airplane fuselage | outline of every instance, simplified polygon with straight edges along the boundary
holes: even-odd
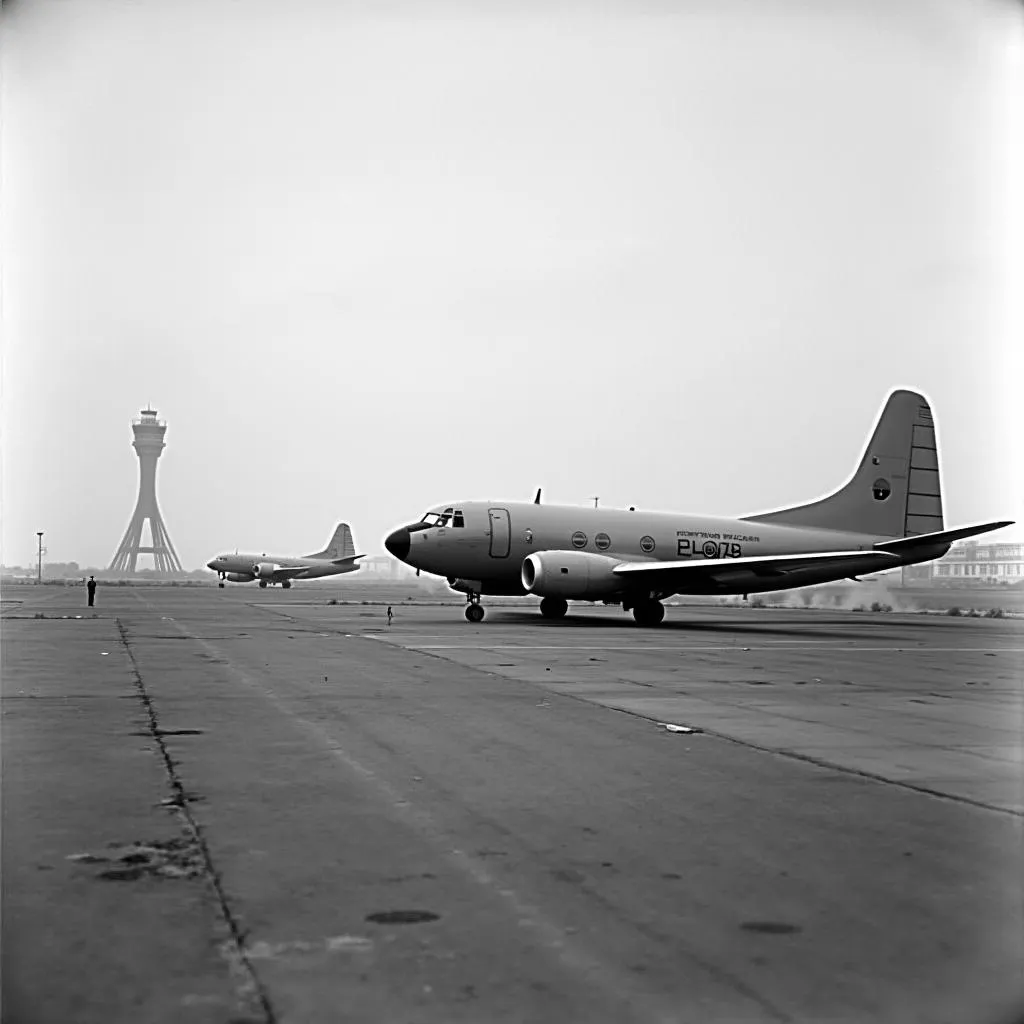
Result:
[[[208,563],[208,567],[221,574],[249,575],[252,580],[260,577],[252,572],[254,567],[260,565],[274,566],[283,569],[301,569],[290,575],[290,579],[310,579],[350,572],[359,569],[354,565],[337,565],[330,561],[306,558],[289,557],[260,554],[235,553],[230,555],[219,556]]]
[[[452,510],[446,525],[409,524],[407,551],[399,539],[391,541],[390,550],[408,564],[427,572],[480,585],[471,588],[480,594],[519,595],[527,593],[522,580],[523,561],[535,551],[579,551],[621,561],[649,561],[722,559],[726,567],[729,559],[840,550],[872,552],[879,536],[819,529],[787,527],[725,517],[525,503],[467,501],[435,510],[434,516]],[[846,578],[857,572],[877,571],[878,563],[869,557],[861,568],[854,563],[787,574],[785,588]],[[739,575],[733,580],[712,581],[686,592],[722,594],[751,593],[780,588],[777,582]],[[463,527],[452,526],[453,512],[461,510]]]

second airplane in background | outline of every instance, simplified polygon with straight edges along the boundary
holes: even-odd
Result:
[[[360,568],[355,562],[364,555],[356,554],[351,531],[347,523],[339,523],[325,549],[319,552],[303,556],[283,556],[239,553],[219,555],[206,564],[222,577],[219,586],[224,587],[224,580],[239,583],[258,581],[261,588],[278,582],[285,588],[290,588],[292,580],[317,578],[356,571]]]

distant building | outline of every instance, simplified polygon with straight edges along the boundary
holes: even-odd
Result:
[[[360,573],[364,576],[370,576],[380,579],[402,579],[413,574],[409,567],[389,556],[369,556],[359,561]]]
[[[961,582],[1010,583],[1024,582],[1024,543],[1008,542],[979,543],[973,540],[968,540],[953,545],[949,552],[940,560],[909,567],[904,571],[906,582],[931,581],[939,583]]]

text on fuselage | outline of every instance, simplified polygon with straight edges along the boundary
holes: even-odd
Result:
[[[760,539],[756,536],[729,534],[704,531],[677,531],[677,558],[705,558],[709,559],[738,558],[743,556],[742,542],[756,542]]]

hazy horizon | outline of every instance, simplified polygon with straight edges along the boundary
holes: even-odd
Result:
[[[5,6],[2,40],[3,327],[2,562],[34,566],[37,530],[45,530],[46,561],[108,566],[133,512],[139,481],[130,423],[150,403],[169,425],[156,483],[164,522],[186,570],[200,567],[219,550],[317,551],[339,520],[350,522],[358,552],[381,554],[384,535],[439,502],[476,498],[581,503],[734,515],[815,498],[849,477],[886,393],[896,385],[922,389],[937,415],[947,525],[1024,517],[1019,383],[1024,377],[1024,52],[1021,7],[1008,2],[732,2],[557,4],[321,4],[147,3],[36,1]],[[1024,537],[1022,525],[987,538]]]

